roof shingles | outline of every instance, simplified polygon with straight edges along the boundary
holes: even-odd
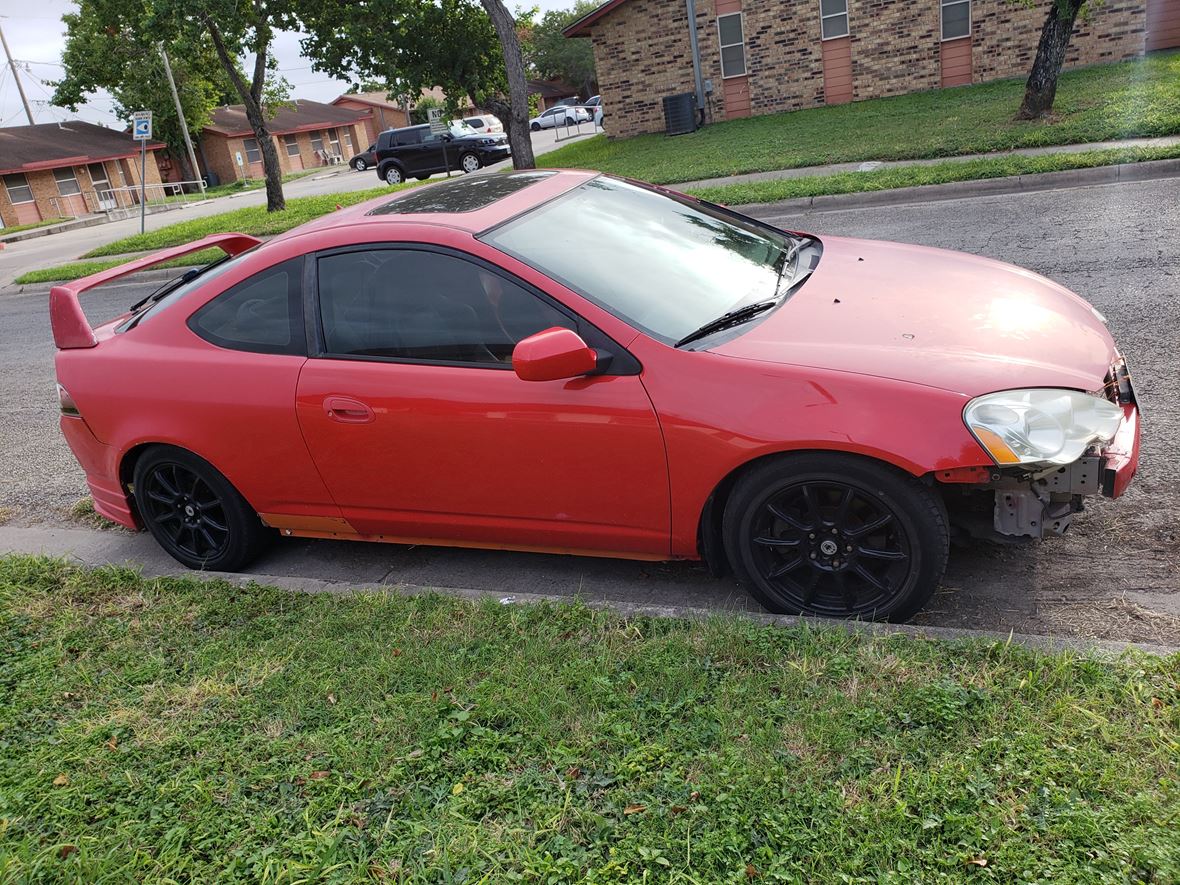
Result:
[[[139,142],[133,140],[129,132],[119,131],[83,121],[70,121],[62,124],[50,123],[0,128],[0,173],[31,171],[76,165],[135,155],[140,151]],[[148,150],[162,149],[164,144],[149,141]]]
[[[304,99],[299,99],[284,104],[267,121],[267,128],[272,135],[279,135],[319,128],[357,124],[365,118],[364,112]],[[210,123],[205,130],[227,136],[250,135],[253,131],[242,104],[215,108]]]

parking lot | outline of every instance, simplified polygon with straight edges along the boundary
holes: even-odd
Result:
[[[1103,312],[1131,365],[1146,424],[1141,473],[1127,497],[1117,502],[1099,501],[1076,520],[1069,536],[1032,547],[970,546],[954,550],[944,586],[918,621],[932,624],[1180,644],[1180,494],[1180,381],[1176,369],[1176,329],[1180,327],[1180,179],[922,204],[788,215],[766,210],[760,213],[785,227],[818,233],[873,237],[958,249],[1023,265],[1053,278],[1087,298]],[[658,603],[668,602],[718,608],[757,607],[729,579],[715,580],[694,564],[648,564],[554,556],[288,540],[254,567],[259,575],[304,575],[338,581],[399,583],[516,592],[544,592]],[[0,514],[9,526],[71,525],[70,506],[86,492],[82,475],[58,433],[50,337],[44,292],[0,298],[0,457],[6,467],[0,479]],[[147,539],[111,530],[95,541],[109,558],[147,561],[155,568],[169,568]],[[139,284],[89,293],[84,304],[93,321],[118,312],[153,287]]]

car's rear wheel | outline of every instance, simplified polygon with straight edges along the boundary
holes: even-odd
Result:
[[[777,613],[880,620],[904,621],[920,610],[936,589],[944,573],[949,549],[945,511],[936,493],[913,478],[884,465],[852,456],[811,452],[772,459],[752,469],[737,482],[727,502],[722,524],[727,555],[743,585],[768,609]]]
[[[145,452],[136,463],[133,478],[136,503],[143,522],[156,540],[173,558],[192,569],[235,571],[245,566],[261,552],[272,535],[246,501],[227,479],[204,460],[185,450],[168,446],[157,446]]]
[[[359,157],[353,160],[353,164],[354,168],[358,171],[364,171],[367,169],[367,165],[366,161],[362,158]]]
[[[404,172],[396,165],[391,165],[386,168],[383,176],[384,180],[390,185],[402,184],[405,180]]]
[[[465,173],[472,173],[476,172],[482,167],[482,163],[479,157],[475,154],[470,152],[462,155],[460,159],[460,166]]]

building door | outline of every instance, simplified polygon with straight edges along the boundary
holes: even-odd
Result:
[[[747,75],[743,20],[740,1],[734,0],[723,0],[717,4],[717,24],[721,58],[722,90],[725,118],[730,119],[750,116],[751,110],[749,80]]]
[[[1180,46],[1180,0],[1147,0],[1147,17],[1145,50],[1150,51],[1171,48]]]
[[[825,104],[830,105],[851,102],[854,96],[851,41],[847,0],[820,0],[820,30]]]
[[[88,164],[88,168],[98,205],[100,211],[110,211],[118,207],[115,195],[112,190],[108,175],[102,162]]]

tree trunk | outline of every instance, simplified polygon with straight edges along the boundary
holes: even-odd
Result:
[[[524,62],[514,19],[501,0],[481,0],[483,6],[491,19],[502,47],[509,90],[509,101],[505,108],[509,113],[505,122],[515,169],[533,169],[536,165],[531,142],[528,113],[528,96]]]
[[[285,200],[282,183],[282,176],[277,149],[267,127],[261,99],[265,78],[268,39],[260,33],[256,42],[254,75],[251,83],[247,84],[225,44],[219,29],[207,14],[204,18],[218,57],[242,100],[247,118],[259,146],[265,174],[268,213],[285,210]]]
[[[1042,32],[1032,70],[1026,84],[1026,92],[1017,118],[1027,120],[1036,119],[1046,114],[1052,109],[1060,73],[1078,14],[1086,0],[1052,0]]]

